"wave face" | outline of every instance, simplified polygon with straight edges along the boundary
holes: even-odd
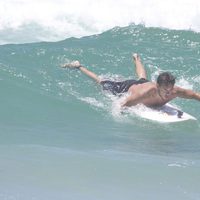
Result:
[[[0,22],[0,44],[13,43],[23,43],[41,41],[58,41],[70,37],[79,37],[101,33],[114,27],[119,26],[121,27],[129,25],[130,23],[139,24],[143,24],[147,27],[159,27],[171,29],[193,30],[199,32],[200,30],[200,24],[199,20],[200,14],[200,2],[197,0],[177,0],[175,4],[173,0],[165,1],[151,0],[147,1],[143,0],[138,1],[134,0],[103,0],[99,2],[92,0],[87,0],[83,1],[79,0],[58,0],[60,1],[48,0],[37,1],[29,0],[9,0],[0,2],[0,11],[1,15]]]
[[[25,44],[9,44],[0,46],[0,89],[1,93],[0,108],[0,199],[11,200],[9,199],[22,200],[32,199],[41,200],[69,199],[106,200],[137,199],[151,200],[158,199],[200,199],[199,166],[200,142],[200,123],[199,102],[190,100],[176,99],[171,103],[196,117],[198,121],[190,121],[176,124],[161,124],[143,119],[133,114],[121,115],[118,105],[120,99],[104,93],[100,87],[77,70],[63,69],[59,67],[62,63],[78,60],[83,64],[103,78],[120,79],[136,78],[131,56],[133,51],[139,53],[147,70],[150,79],[155,80],[159,72],[167,70],[172,72],[177,78],[177,85],[199,91],[199,74],[200,34],[192,31],[169,30],[142,26],[131,25],[123,28],[115,28],[94,36],[67,39],[59,42],[45,42]]]
[[[199,33],[187,31],[173,31],[132,25],[124,28],[115,28],[95,36],[85,37],[80,39],[72,38],[60,42],[8,45],[2,45],[0,48],[0,62],[1,102],[2,100],[0,117],[2,127],[9,129],[17,133],[15,126],[20,129],[25,126],[34,128],[31,132],[35,130],[34,126],[45,127],[53,134],[55,130],[59,129],[63,126],[82,137],[81,130],[76,130],[76,124],[87,124],[86,132],[94,139],[99,137],[98,130],[95,127],[105,123],[107,124],[105,131],[115,135],[116,129],[112,130],[110,123],[117,127],[122,126],[119,130],[123,131],[124,126],[129,127],[132,133],[133,124],[138,132],[142,133],[156,131],[153,123],[149,122],[148,127],[144,126],[143,120],[137,117],[133,119],[124,117],[117,113],[117,99],[104,95],[99,87],[91,80],[76,70],[61,69],[59,65],[76,59],[103,78],[117,79],[119,80],[131,78],[136,78],[132,62],[131,53],[136,51],[140,54],[149,74],[149,79],[155,80],[160,71],[171,71],[177,78],[177,85],[198,91],[199,87],[199,39]],[[190,113],[199,119],[198,102],[176,99],[173,103],[185,111]],[[188,134],[187,124],[180,129],[176,126],[175,131]],[[94,134],[91,132],[94,128],[97,132]],[[159,126],[162,133],[162,125]],[[99,132],[104,131],[100,127]],[[48,127],[53,127],[50,131]],[[75,139],[73,143],[77,143]]]

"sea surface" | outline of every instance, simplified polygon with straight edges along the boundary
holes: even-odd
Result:
[[[79,60],[83,65],[103,78],[108,78],[114,80],[124,80],[130,78],[136,78],[135,70],[132,59],[132,53],[139,53],[147,71],[149,77],[153,82],[161,71],[170,71],[175,75],[179,86],[200,92],[200,34],[198,30],[200,26],[196,20],[190,22],[196,29],[192,30],[187,27],[169,26],[162,22],[162,16],[159,24],[147,25],[150,22],[138,24],[128,11],[130,21],[122,17],[125,23],[119,24],[114,20],[108,27],[102,20],[102,29],[98,28],[90,32],[89,26],[83,26],[87,31],[78,36],[73,31],[64,40],[63,35],[52,39],[48,33],[53,31],[48,29],[45,39],[38,39],[31,25],[27,27],[22,27],[15,33],[12,23],[3,26],[7,21],[0,20],[1,27],[0,32],[1,37],[0,54],[0,186],[0,200],[124,200],[200,200],[200,105],[198,101],[183,99],[174,99],[172,104],[197,118],[194,120],[178,123],[165,124],[143,119],[132,113],[125,115],[120,113],[119,106],[121,99],[104,92],[96,83],[76,69],[64,69],[60,67],[63,63]],[[16,6],[19,2],[9,0],[10,4],[0,3],[12,10],[11,1]],[[192,7],[184,0],[183,9]],[[108,0],[108,4],[119,5],[119,1],[114,2]],[[131,2],[125,1],[124,7],[132,6]],[[137,12],[139,18],[146,20],[145,16]],[[47,30],[43,27],[38,27],[39,33]],[[159,3],[157,6],[164,9],[166,4]],[[90,18],[83,17],[83,21],[88,22]],[[15,18],[16,25],[22,18]],[[180,10],[174,4],[173,10]],[[121,7],[114,6],[114,12]],[[107,3],[103,1],[99,8]],[[60,9],[64,1],[60,1]],[[155,0],[150,2],[156,6]],[[77,21],[71,22],[77,26]],[[198,11],[198,5],[194,10]],[[33,33],[33,37],[29,37]]]

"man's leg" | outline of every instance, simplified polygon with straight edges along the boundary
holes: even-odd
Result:
[[[133,54],[133,59],[135,64],[136,70],[137,75],[140,80],[142,78],[147,79],[146,71],[142,63],[139,55],[137,54]]]
[[[87,75],[89,77],[96,81],[98,83],[102,82],[101,81],[99,77],[94,73],[88,70],[88,69],[81,65],[79,61],[74,61],[74,62],[67,64],[65,64],[61,67],[66,68],[75,68],[80,69],[80,71]]]

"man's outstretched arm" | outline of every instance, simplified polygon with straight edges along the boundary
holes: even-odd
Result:
[[[192,99],[194,99],[200,101],[200,93],[194,91],[189,89],[177,88],[177,96],[181,98]]]

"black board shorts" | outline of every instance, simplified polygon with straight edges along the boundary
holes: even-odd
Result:
[[[103,81],[100,82],[101,86],[102,84],[103,90],[111,91],[110,92],[115,95],[127,92],[129,88],[133,85],[142,84],[148,82],[150,82],[146,79],[142,78],[138,80],[130,79],[132,80],[127,80],[119,82],[107,80]]]

